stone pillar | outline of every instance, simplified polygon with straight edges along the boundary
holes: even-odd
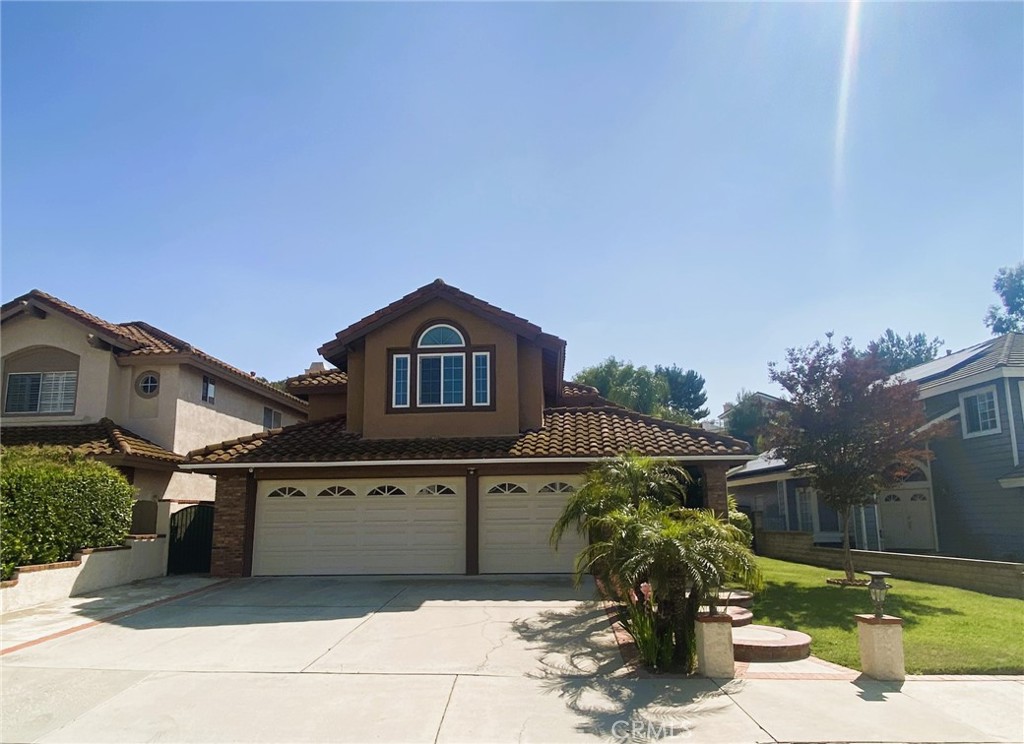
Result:
[[[865,675],[880,680],[903,681],[905,677],[905,670],[902,631],[903,622],[901,618],[886,615],[880,618],[872,614],[857,614],[858,636],[862,670]]]
[[[729,466],[723,463],[708,463],[702,467],[705,484],[705,506],[720,516],[724,516],[728,513],[726,473]]]
[[[732,634],[732,621],[730,615],[722,614],[698,616],[696,626],[696,637],[698,673],[707,677],[730,679],[734,677],[734,652]]]
[[[218,474],[216,481],[216,489],[212,551],[211,558],[211,575],[219,577],[240,577],[245,575],[246,524],[247,518],[247,479],[244,473]]]

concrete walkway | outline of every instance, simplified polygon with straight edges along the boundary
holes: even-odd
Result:
[[[857,679],[854,672],[813,659],[786,664],[740,666],[737,680],[638,678],[624,665],[602,607],[588,587],[577,593],[564,577],[418,579],[402,578],[321,578],[240,580],[216,586],[204,579],[169,579],[142,583],[60,607],[46,606],[0,619],[6,644],[8,627],[18,640],[3,646],[0,739],[5,742],[200,742],[245,741],[540,742],[656,740],[698,742],[1024,742],[1024,678],[938,680],[913,678],[900,685]],[[170,602],[170,594],[194,592]]]

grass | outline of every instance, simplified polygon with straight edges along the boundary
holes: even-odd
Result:
[[[997,597],[955,588],[893,578],[888,580],[892,587],[886,602],[886,612],[904,619],[904,644],[906,671],[913,674],[1024,674],[1024,600]],[[840,571],[758,557],[765,579],[765,589],[757,595],[752,609],[755,623],[803,631],[812,637],[811,652],[817,657],[855,669],[860,667],[855,614],[871,612],[872,607],[866,587],[844,587],[825,585],[826,578],[842,575]]]

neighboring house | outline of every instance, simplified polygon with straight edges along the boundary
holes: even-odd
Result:
[[[933,552],[962,557],[1001,560],[1024,560],[1024,406],[1024,334],[1007,334],[901,372],[898,376],[916,382],[929,424],[949,419],[956,423],[952,435],[928,442],[934,457],[905,475],[900,484],[878,495],[872,505],[856,510],[854,524],[857,545],[867,548],[911,552]],[[819,501],[799,471],[767,455],[729,472],[730,490],[764,528],[811,531],[819,544],[834,544],[839,526],[834,511]]]
[[[726,470],[751,458],[749,445],[732,438],[646,416],[607,402],[592,388],[563,381],[566,342],[527,321],[437,280],[345,328],[318,350],[337,370],[318,369],[287,381],[288,390],[309,400],[310,422],[195,450],[184,468],[218,477],[212,571],[221,576],[312,574],[460,574],[570,571],[583,540],[570,533],[556,553],[548,541],[552,526],[588,467],[630,450],[675,460],[697,477],[691,504],[726,510]]]
[[[730,402],[723,404],[723,410],[717,419],[704,424],[704,428],[713,431],[727,432],[729,429],[730,419],[737,404]],[[749,399],[759,402],[767,409],[771,409],[785,402],[779,398],[759,391],[750,394]]]
[[[137,506],[133,532],[156,532],[156,501],[173,504],[214,499],[214,479],[178,470],[184,454],[211,441],[251,434],[255,431],[305,421],[308,404],[237,369],[144,322],[109,323],[36,289],[4,304],[0,310],[2,329],[2,413],[0,439],[4,445],[36,444],[68,446],[121,469],[137,489],[142,506]]]

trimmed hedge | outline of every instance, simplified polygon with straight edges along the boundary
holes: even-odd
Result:
[[[69,560],[81,549],[122,545],[129,532],[135,491],[122,474],[110,466],[83,458],[62,448],[14,447],[2,449],[0,481],[0,578],[9,579],[17,567]]]

